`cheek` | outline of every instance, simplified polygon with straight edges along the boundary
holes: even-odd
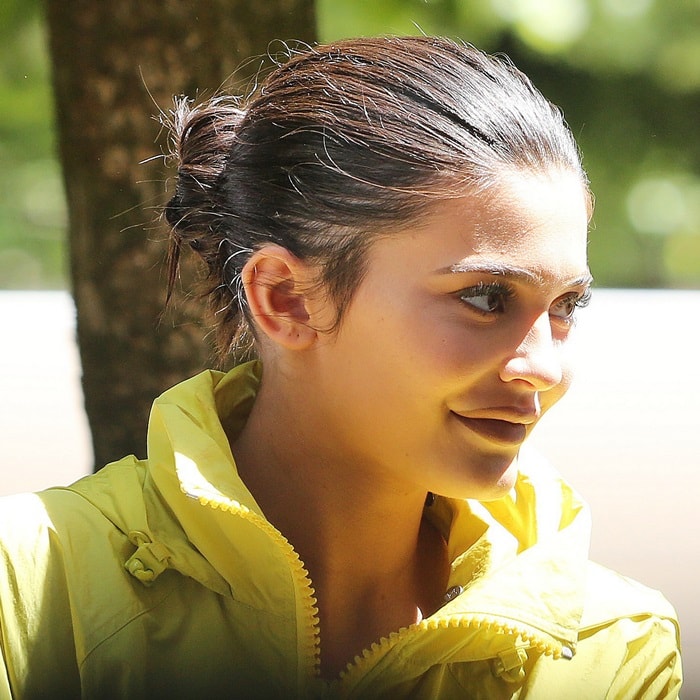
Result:
[[[418,290],[401,288],[398,292],[385,289],[388,282],[384,279],[382,284],[372,285],[368,279],[359,293],[348,317],[343,333],[350,347],[348,354],[356,363],[362,356],[364,364],[374,372],[380,371],[382,383],[395,383],[394,394],[409,384],[414,393],[427,396],[449,392],[481,375],[484,368],[494,367],[494,346],[502,342],[491,333],[469,327],[456,301]]]
[[[392,342],[397,353],[396,362],[406,368],[412,368],[412,372],[417,373],[435,387],[447,388],[456,383],[462,385],[470,377],[480,374],[480,368],[492,364],[493,348],[476,334],[469,331],[465,324],[427,314],[424,318],[409,320],[393,338]]]

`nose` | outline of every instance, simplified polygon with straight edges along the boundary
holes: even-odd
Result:
[[[529,383],[535,391],[545,391],[557,386],[562,382],[563,376],[561,349],[553,337],[549,315],[545,313],[538,317],[536,321],[532,324],[515,350],[502,366],[500,374],[502,381],[507,382],[519,380]]]

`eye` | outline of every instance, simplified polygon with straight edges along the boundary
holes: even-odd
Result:
[[[587,288],[583,293],[570,293],[556,300],[550,309],[550,316],[569,323],[573,322],[575,313],[577,308],[584,308],[590,303],[591,295],[591,289]]]
[[[460,301],[472,308],[479,313],[485,316],[493,314],[500,314],[505,312],[508,300],[513,296],[513,291],[510,287],[498,282],[491,283],[480,283],[471,287],[462,290],[459,294]]]

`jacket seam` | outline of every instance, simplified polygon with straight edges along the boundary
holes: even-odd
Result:
[[[161,598],[152,604],[140,610],[126,619],[126,620],[97,642],[92,647],[85,655],[78,665],[81,672],[87,662],[94,653],[103,645],[111,639],[126,629],[130,625],[144,615],[149,613],[160,607],[168,599],[172,596],[175,591],[175,587],[170,585],[169,590],[165,592]],[[180,576],[179,572],[173,572]]]

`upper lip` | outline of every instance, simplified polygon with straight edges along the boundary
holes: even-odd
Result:
[[[536,408],[525,409],[516,407],[501,406],[497,407],[485,408],[467,411],[453,411],[458,415],[464,418],[482,420],[498,420],[518,424],[529,425],[535,423],[539,418],[541,412]]]

